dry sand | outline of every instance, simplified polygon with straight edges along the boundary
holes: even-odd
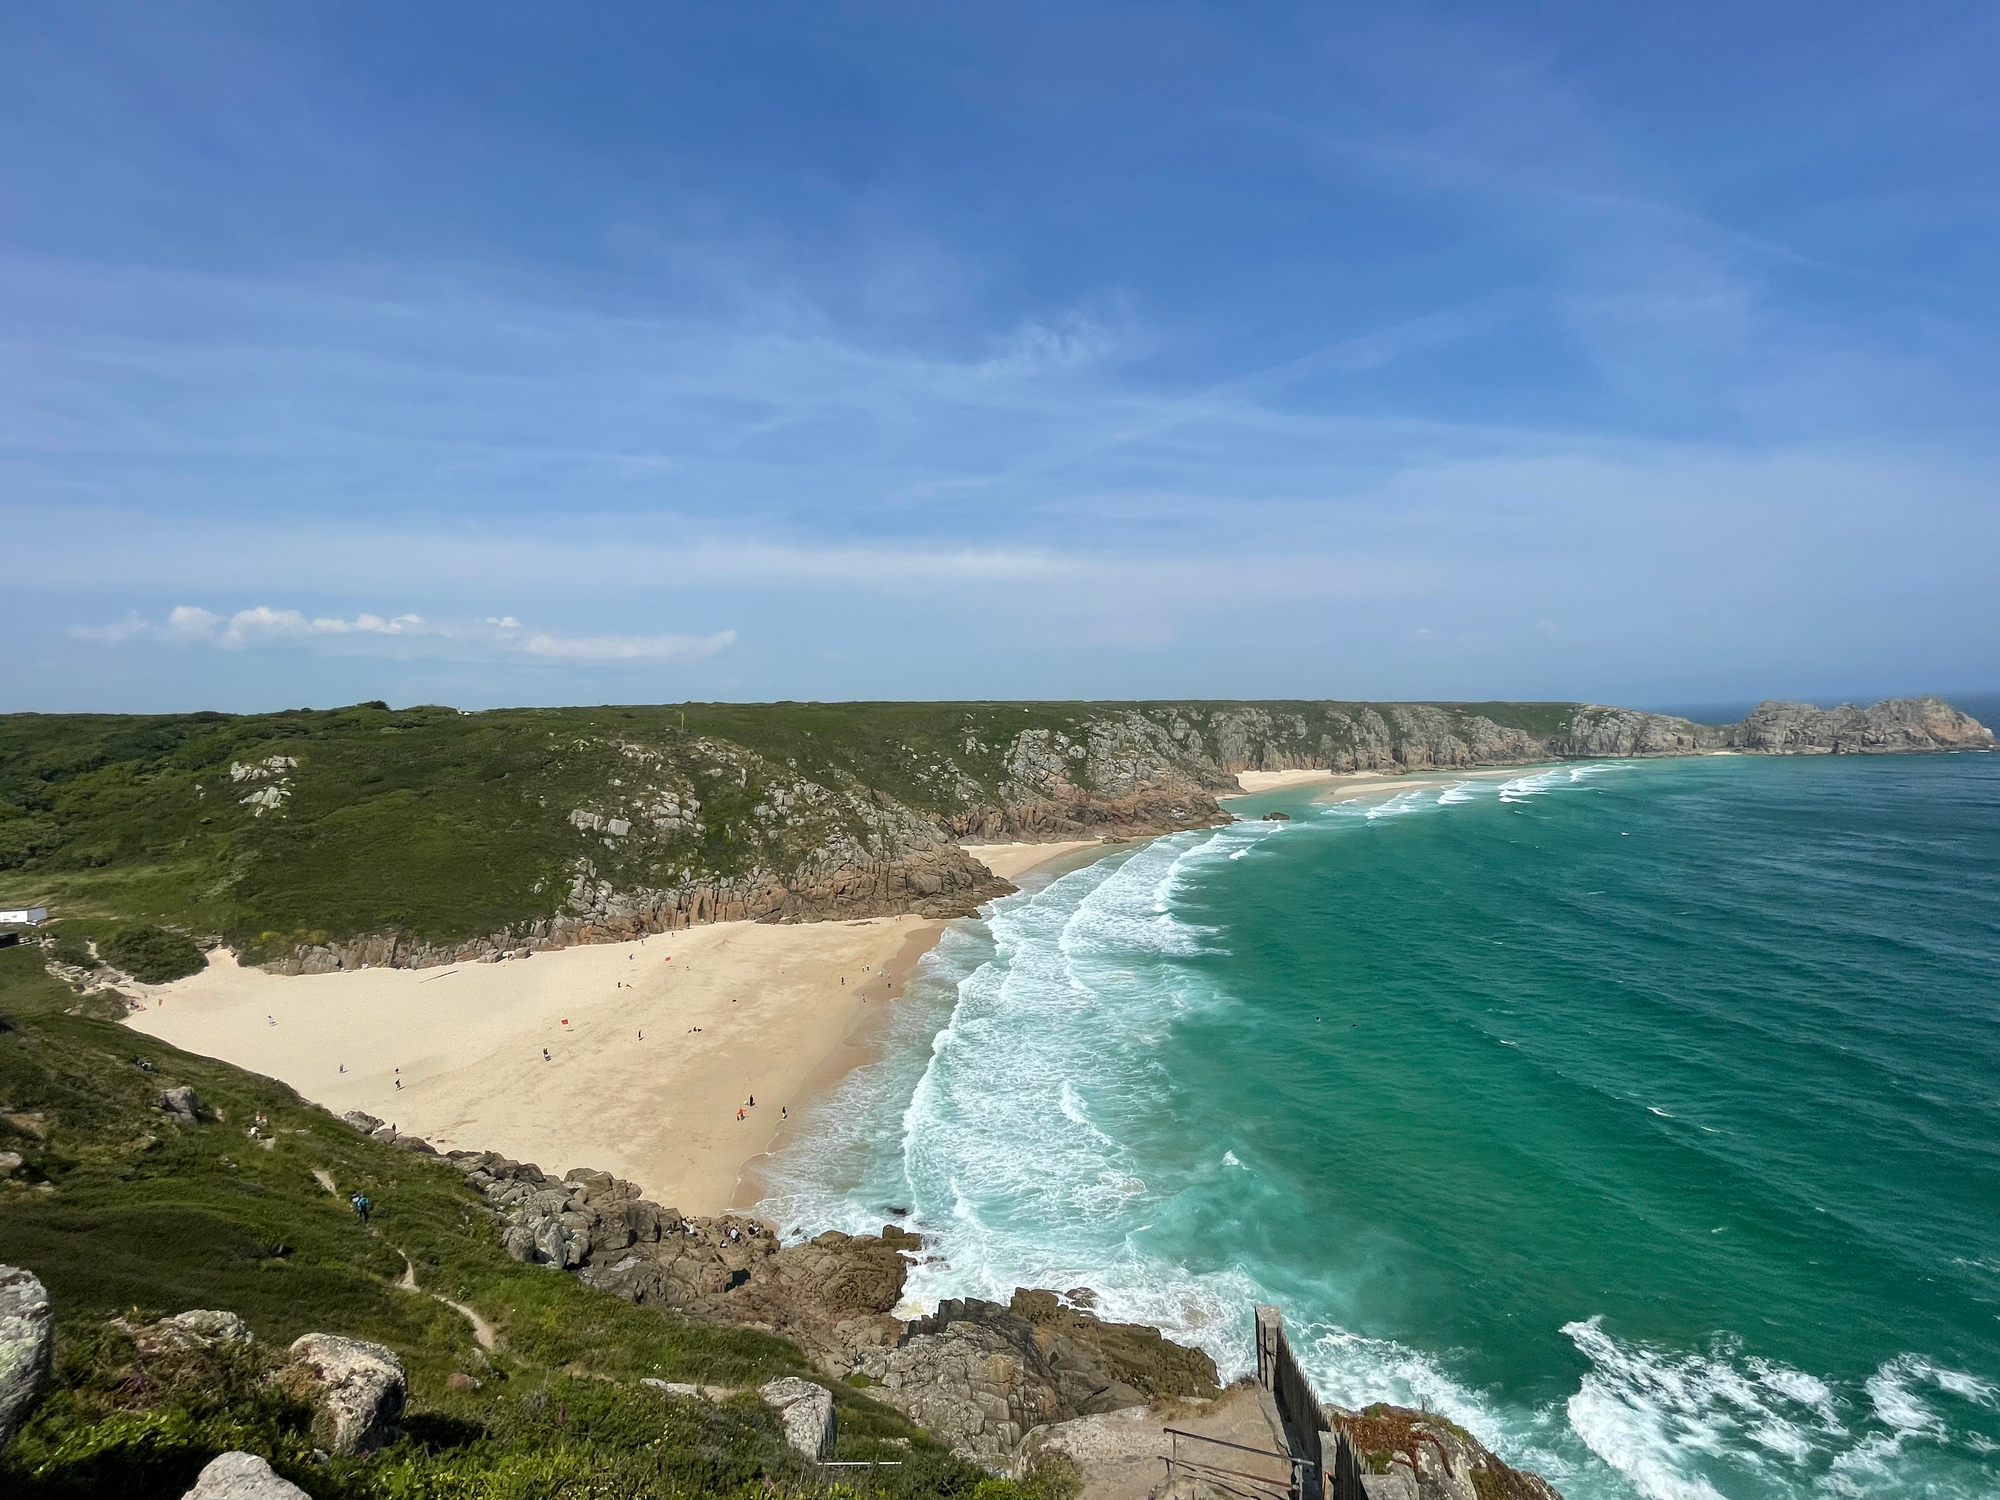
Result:
[[[1067,842],[1041,843],[1016,842],[993,844],[962,844],[965,851],[981,861],[997,876],[1003,879],[1012,880],[1033,868],[1077,851],[1099,847],[1099,839]]]
[[[445,1149],[494,1149],[558,1173],[579,1165],[603,1168],[641,1184],[650,1198],[689,1213],[718,1214],[731,1202],[740,1171],[779,1134],[781,1105],[800,1111],[809,1081],[818,1086],[872,1013],[902,994],[907,974],[943,928],[941,922],[905,917],[793,925],[720,923],[629,943],[582,946],[513,961],[418,970],[388,969],[288,978],[244,968],[219,950],[205,972],[167,986],[146,987],[130,1026],[181,1047],[275,1077],[337,1112],[361,1108]]]
[[[1510,778],[1540,769],[1539,765],[1453,770],[1443,769],[1412,773],[1391,774],[1369,771],[1338,773],[1327,770],[1304,769],[1273,772],[1243,771],[1237,775],[1247,795],[1314,783],[1328,783],[1328,789],[1313,800],[1321,802],[1342,801],[1354,798],[1450,785],[1458,781],[1498,777]]]
[[[1254,794],[1313,782],[1333,779],[1336,773],[1323,769],[1295,769],[1271,772],[1245,771],[1237,773],[1237,779],[1245,794]]]

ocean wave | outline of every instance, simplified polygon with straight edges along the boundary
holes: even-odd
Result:
[[[1393,795],[1385,801],[1368,807],[1364,815],[1365,819],[1372,820],[1408,814],[1419,810],[1428,794],[1424,788]]]
[[[1498,790],[1499,801],[1512,803],[1523,802],[1556,789],[1577,785],[1599,776],[1615,774],[1631,768],[1611,763],[1591,763],[1583,765],[1557,767],[1511,779],[1501,784]]]
[[[1592,1452],[1648,1500],[1715,1500],[1753,1474],[1765,1494],[1848,1497],[1888,1493],[1967,1494],[1971,1468],[1964,1455],[1978,1454],[1987,1438],[1943,1409],[1991,1408],[1995,1389],[1985,1381],[1909,1353],[1885,1362],[1853,1390],[1768,1358],[1746,1355],[1740,1338],[1720,1337],[1708,1352],[1666,1350],[1613,1336],[1594,1318],[1562,1329],[1592,1366],[1567,1404],[1568,1424]],[[1928,1446],[1920,1457],[1904,1451],[1915,1440]]]

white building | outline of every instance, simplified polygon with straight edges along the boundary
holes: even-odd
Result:
[[[8,924],[21,925],[37,925],[47,920],[49,911],[44,907],[28,907],[26,908],[0,909],[0,925]]]

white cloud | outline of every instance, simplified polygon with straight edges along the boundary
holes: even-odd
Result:
[[[388,639],[463,655],[494,657],[517,654],[582,663],[704,659],[727,649],[737,638],[733,629],[706,635],[608,635],[576,636],[544,631],[524,637],[520,621],[510,615],[458,622],[433,622],[413,613],[387,617],[363,612],[352,617],[308,616],[297,610],[256,606],[226,617],[195,605],[175,606],[163,624],[154,625],[134,613],[113,625],[73,627],[68,634],[79,640],[112,645],[143,638],[179,646],[200,645],[230,651],[298,645],[344,638],[365,650]]]
[[[614,635],[610,636],[578,637],[538,634],[528,640],[524,649],[532,655],[570,660],[601,662],[647,659],[703,659],[724,650],[734,642],[737,632],[728,630],[704,637],[678,636],[643,637]]]

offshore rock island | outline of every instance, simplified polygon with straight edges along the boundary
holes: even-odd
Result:
[[[1568,760],[1708,754],[1877,754],[1993,748],[1992,732],[1935,697],[1829,709],[1767,701],[1740,723],[1718,727],[1621,707],[1551,703],[774,704],[489,711],[372,705],[260,715],[11,715],[0,719],[0,902],[168,924],[284,974],[458,963],[732,921],[796,922],[892,915],[961,916],[1012,888],[960,845],[1135,838],[1230,821],[1215,798],[1239,791],[1238,772],[1402,773]]]

